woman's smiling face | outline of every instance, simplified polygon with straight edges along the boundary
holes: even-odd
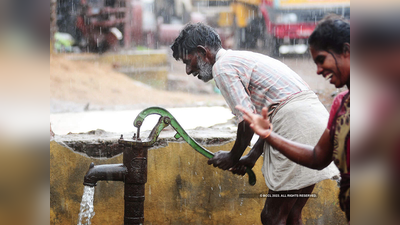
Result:
[[[350,46],[348,45],[342,54],[338,54],[333,51],[318,50],[310,46],[310,51],[314,61],[317,66],[317,74],[322,75],[325,79],[330,81],[330,83],[335,85],[336,88],[340,88],[346,85],[350,88]]]

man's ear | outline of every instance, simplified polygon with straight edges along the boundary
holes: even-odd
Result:
[[[198,45],[196,50],[197,50],[198,54],[199,52],[202,57],[203,55],[204,60],[209,63],[213,64],[214,63],[215,57],[212,51],[210,51],[210,49],[200,45]]]
[[[207,53],[207,49],[203,46],[202,45],[198,45],[196,48],[197,52],[201,54],[205,57],[206,53]]]

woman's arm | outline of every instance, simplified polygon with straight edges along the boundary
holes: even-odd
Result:
[[[330,130],[326,129],[315,147],[291,141],[284,138],[273,132],[265,140],[272,146],[283,154],[288,158],[293,161],[301,165],[314,169],[322,170],[324,168],[329,165],[332,160],[333,148],[330,139],[329,131]]]
[[[243,119],[248,122],[253,131],[262,137],[273,147],[278,150],[288,158],[293,161],[301,165],[314,169],[322,169],[329,165],[332,160],[333,148],[333,144],[330,139],[329,131],[330,130],[326,129],[315,147],[310,146],[291,141],[284,138],[275,133],[270,130],[271,124],[268,118],[267,113],[267,109],[263,108],[261,116],[248,111],[240,106],[235,107],[244,113]]]

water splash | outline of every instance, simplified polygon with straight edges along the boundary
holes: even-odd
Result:
[[[94,196],[94,187],[86,186],[84,188],[84,192],[82,198],[82,200],[80,206],[80,211],[79,216],[78,225],[90,225],[92,217],[95,215],[94,210],[93,204]]]

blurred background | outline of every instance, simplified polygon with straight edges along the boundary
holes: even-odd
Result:
[[[221,106],[229,110],[213,81],[205,83],[186,74],[184,64],[173,59],[170,46],[186,23],[203,22],[215,28],[221,37],[223,47],[229,49],[250,50],[271,56],[285,63],[303,78],[320,98],[328,111],[334,96],[341,91],[332,86],[321,77],[316,75],[316,68],[308,51],[307,40],[319,20],[329,13],[334,13],[350,19],[350,0],[283,0],[279,1],[263,0],[218,1],[192,0],[171,0],[165,1],[143,0],[51,0],[50,39],[50,118],[52,130],[55,134],[66,134],[70,132],[86,132],[92,129],[105,129],[106,125],[100,123],[112,120],[115,111],[141,109],[155,105],[169,108],[184,107],[198,107]],[[92,122],[72,119],[70,115],[95,111],[103,111],[101,122],[92,116]],[[209,108],[208,116],[216,113]],[[232,116],[224,119],[229,120]]]
[[[215,28],[221,37],[224,48],[256,51],[277,58],[285,63],[306,80],[329,109],[331,101],[337,90],[315,74],[316,69],[308,53],[307,40],[317,22],[329,13],[336,13],[350,20],[350,0],[321,0],[315,1],[293,0],[289,1],[255,0],[218,1],[194,0],[171,0],[165,1],[143,0],[51,0],[50,35],[51,39],[50,74],[50,109],[52,113],[88,110],[124,108],[138,108],[153,104],[168,106],[218,105],[225,104],[213,82],[205,83],[187,76],[183,64],[172,59],[169,47],[186,23],[204,22]],[[150,87],[154,91],[139,91]]]
[[[127,1],[115,0],[50,0],[50,30],[48,26],[48,1],[6,0],[0,2],[0,56],[1,60],[0,111],[0,224],[48,224],[49,208],[49,159],[47,140],[49,129],[48,115],[89,111],[108,110],[142,109],[150,105],[158,105],[168,107],[224,106],[224,100],[212,83],[206,84],[186,75],[183,64],[172,59],[169,46],[186,22],[204,22],[216,28],[226,48],[256,51],[281,60],[299,74],[319,96],[328,110],[337,90],[316,74],[316,68],[307,52],[307,38],[318,21],[327,13],[337,13],[350,20],[350,1],[341,0],[321,1],[292,0],[270,1],[210,1],[170,0],[166,1],[138,0]],[[353,117],[352,121],[353,137],[352,151],[353,175],[352,189],[353,197],[352,204],[353,224],[398,224],[399,206],[399,166],[400,157],[399,104],[400,77],[399,62],[399,4],[397,0],[352,0],[352,48]]]

